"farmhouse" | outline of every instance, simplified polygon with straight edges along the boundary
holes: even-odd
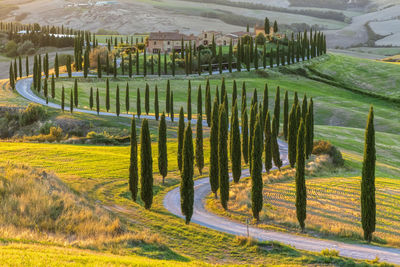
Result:
[[[181,43],[183,39],[185,46],[197,41],[197,38],[193,34],[188,36],[180,33],[178,31],[172,32],[158,32],[153,32],[149,35],[147,43],[147,51],[150,53],[155,53],[162,52],[160,53],[170,52],[174,50],[179,52],[181,49]]]

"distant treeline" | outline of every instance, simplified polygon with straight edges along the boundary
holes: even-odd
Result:
[[[342,10],[346,10],[348,8],[357,8],[364,7],[370,3],[370,0],[351,0],[353,1],[345,0],[328,0],[330,1],[324,0],[289,0],[291,6],[298,7],[306,7],[325,8]]]
[[[293,14],[304,15],[318,18],[329,19],[338,21],[345,22],[347,17],[343,13],[335,11],[312,10],[304,9],[290,9],[281,7],[265,5],[263,4],[247,2],[246,3],[242,2],[234,2],[227,0],[185,0],[192,2],[211,3],[215,4],[228,6],[242,8],[258,10],[265,10],[279,12],[289,13]],[[299,0],[300,4],[299,6],[305,6],[309,7],[310,5],[305,3],[309,1],[312,2],[314,1],[327,3],[325,5],[329,5],[326,0]],[[297,1],[295,0],[291,0],[291,4],[294,6],[297,6]],[[342,2],[347,0],[337,0]],[[342,5],[346,8],[346,3]],[[292,4],[294,1],[296,4]]]

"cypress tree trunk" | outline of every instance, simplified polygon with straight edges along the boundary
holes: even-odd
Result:
[[[140,118],[141,112],[141,101],[140,94],[140,90],[141,89],[137,88],[137,97],[136,101],[137,107],[137,114],[138,118]]]
[[[197,114],[200,115],[201,121],[202,119],[202,94],[201,83],[198,88],[197,103]]]
[[[166,125],[165,114],[164,112],[161,116],[159,127],[158,152],[158,167],[160,175],[162,175],[162,184],[164,184],[168,171],[168,167],[167,146],[167,132]]]
[[[272,129],[271,137],[272,147],[272,152],[273,160],[275,165],[279,170],[280,172],[280,168],[282,167],[282,162],[280,158],[280,154],[278,142],[277,136],[275,131]],[[276,119],[274,115],[272,122],[272,125],[276,125]]]
[[[185,215],[185,220],[186,224],[189,224],[193,213],[194,195],[194,187],[193,176],[194,172],[193,167],[193,158],[194,160],[193,151],[193,143],[191,126],[189,122],[185,130],[184,136],[183,153],[183,165],[181,175],[181,185],[180,189],[181,197],[181,210],[183,215]]]
[[[219,142],[218,137],[218,126],[219,128],[218,122],[219,118],[218,109],[218,103],[216,99],[215,99],[213,104],[211,124],[210,139],[210,183],[212,192],[215,194],[215,198],[217,198],[217,193],[219,186],[219,171],[218,150],[218,146]]]
[[[188,121],[191,121],[192,117],[191,102],[191,83],[189,79],[188,85],[188,89],[187,104],[187,115]]]
[[[219,109],[219,120],[218,143],[218,157],[219,173],[220,195],[221,204],[226,211],[229,198],[229,184],[228,161],[228,153],[227,149],[228,129],[227,116],[226,112],[225,107],[222,103]]]
[[[232,119],[231,130],[231,154],[232,174],[234,182],[236,183],[240,180],[241,174],[241,150],[240,129],[238,115],[237,101],[236,100],[233,109]]]
[[[195,153],[196,165],[199,171],[200,175],[202,174],[202,170],[204,167],[204,161],[203,142],[203,133],[202,122],[202,118],[200,114],[198,114],[196,128],[196,149]]]
[[[251,199],[252,203],[252,209],[253,217],[259,222],[259,214],[262,209],[263,203],[263,196],[262,192],[263,188],[262,171],[262,149],[263,149],[261,145],[263,141],[262,139],[261,118],[258,114],[254,130],[254,134],[253,138],[251,159],[252,163],[251,175],[252,181]]]
[[[132,199],[132,200],[136,202],[137,198],[138,188],[138,168],[137,145],[136,128],[135,119],[133,116],[131,124],[130,149],[130,157],[129,178],[129,189],[131,193]]]
[[[288,96],[288,92],[286,89],[284,100],[284,115],[283,128],[283,132],[285,141],[289,140],[288,139],[288,131],[289,115],[289,103]]]
[[[248,143],[249,139],[248,132],[248,117],[247,110],[246,108],[242,114],[242,120],[241,118],[242,126],[242,148],[243,158],[245,163],[248,164],[248,150],[249,152]]]
[[[306,206],[307,196],[305,180],[305,159],[304,154],[305,156],[304,149],[304,124],[303,120],[301,120],[298,132],[297,139],[297,144],[296,171],[296,175],[295,179],[296,183],[296,210],[297,218],[299,222],[302,232],[304,232],[305,226],[304,222],[306,218]]]
[[[158,88],[156,84],[155,88],[155,92],[154,105],[155,113],[155,117],[158,122],[159,119],[159,108],[158,93]]]
[[[126,87],[125,102],[125,106],[127,114],[129,113],[130,105],[129,87],[129,85],[127,81]]]
[[[109,112],[110,106],[110,91],[109,84],[109,80],[107,77],[106,84],[106,108],[107,112]]]
[[[64,113],[65,105],[65,91],[64,86],[62,86],[61,101],[61,108]]]
[[[375,171],[376,157],[375,140],[374,117],[373,107],[371,106],[369,113],[365,134],[364,156],[363,163],[362,171],[361,190],[361,218],[362,226],[364,233],[364,239],[368,242],[372,242],[372,236],[375,231],[376,219],[375,180]]]
[[[117,83],[116,96],[116,113],[118,117],[120,114],[120,99],[119,86]]]
[[[94,101],[93,96],[93,89],[91,86],[90,91],[89,102],[90,110],[94,109],[93,108]]]
[[[149,114],[150,104],[150,97],[149,86],[146,82],[145,95],[145,110],[147,116]]]
[[[149,129],[148,124],[148,120],[144,119],[142,122],[141,131],[141,140],[140,145],[141,158],[140,156],[141,162],[140,180],[141,184],[141,198],[144,203],[146,209],[150,209],[152,204],[153,196],[153,174],[152,163],[153,159],[152,158],[151,141]]]
[[[297,127],[296,112],[296,108],[295,104],[293,104],[289,115],[288,132],[288,156],[289,162],[292,168],[294,168],[296,161],[297,134],[298,129]]]
[[[265,168],[268,174],[272,167],[272,142],[271,129],[271,125],[270,114],[268,110],[266,117],[266,119],[264,123],[264,129],[265,141],[264,145],[265,157],[264,156],[265,164]]]
[[[100,110],[100,106],[99,91],[97,87],[96,92],[96,106],[97,114],[99,115]]]
[[[178,163],[178,167],[181,172],[182,170],[182,154],[183,144],[185,125],[184,120],[184,116],[183,107],[181,107],[179,115],[178,130],[178,135],[177,133],[178,139],[178,157],[177,155]]]

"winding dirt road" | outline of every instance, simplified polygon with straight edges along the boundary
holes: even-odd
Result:
[[[372,260],[378,257],[381,261],[400,265],[400,249],[374,246],[361,244],[351,244],[302,236],[288,233],[266,230],[250,226],[249,229],[250,236],[259,240],[266,241],[277,241],[294,247],[298,249],[310,251],[319,252],[324,249],[333,249],[339,251],[340,255],[343,256],[358,259],[365,259]],[[232,221],[209,212],[205,208],[205,199],[210,192],[209,178],[203,178],[195,181],[195,188],[194,211],[191,222],[222,232],[243,236],[247,235],[247,225]],[[16,84],[16,88],[19,94],[32,102],[58,109],[62,109],[60,105],[53,103],[46,104],[45,100],[35,95],[31,90],[32,78],[20,79]],[[177,187],[166,194],[163,203],[165,208],[170,212],[175,215],[183,218],[180,208],[180,189]],[[281,153],[281,157],[284,165],[287,165],[287,145],[281,141],[279,144]],[[79,109],[74,109],[74,112],[79,112],[91,114],[98,114],[94,111]],[[100,112],[100,115],[109,116],[117,116],[114,113]],[[246,177],[250,176],[248,170],[242,170],[242,177]],[[122,117],[131,117],[133,115],[121,114]],[[152,116],[140,116],[151,119],[155,118]],[[68,110],[69,106],[64,109]]]

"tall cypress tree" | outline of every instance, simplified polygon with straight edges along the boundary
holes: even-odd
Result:
[[[78,86],[77,79],[75,79],[74,84],[74,101],[75,107],[78,107]]]
[[[142,122],[141,131],[141,140],[140,145],[141,158],[140,156],[141,162],[140,180],[141,184],[141,198],[144,203],[146,209],[150,209],[152,204],[153,196],[153,171],[152,166],[153,164],[150,133],[148,125],[148,120],[144,119]]]
[[[181,210],[183,215],[185,215],[185,220],[186,224],[189,224],[193,213],[194,195],[194,190],[193,173],[194,175],[193,165],[194,161],[192,132],[190,122],[186,128],[184,133],[183,150],[183,163],[181,175],[181,185],[180,189],[181,199]]]
[[[93,96],[93,89],[91,86],[90,90],[89,103],[90,110],[94,109],[93,108],[94,101]]]
[[[231,155],[232,173],[233,179],[236,184],[239,180],[241,176],[241,147],[240,132],[240,128],[238,116],[238,112],[237,101],[235,101],[233,109],[231,128],[231,138],[230,142],[231,142],[230,148],[231,146],[231,150],[230,157]]]
[[[242,87],[241,104],[241,113],[242,115],[247,107],[247,105],[246,86],[245,82],[243,82]]]
[[[25,64],[26,70],[26,76],[29,76],[29,58],[30,57],[26,56]]]
[[[227,203],[229,199],[229,184],[228,161],[228,153],[227,149],[228,133],[227,112],[226,114],[225,106],[221,103],[219,110],[219,118],[218,141],[218,156],[219,174],[220,196],[221,203],[224,209],[227,210]]]
[[[284,115],[283,128],[283,132],[285,141],[289,140],[288,139],[288,133],[289,115],[289,103],[288,96],[288,92],[286,89],[284,100]]]
[[[128,81],[126,85],[125,98],[125,104],[126,112],[129,113],[130,105],[130,99],[129,90],[129,86]]]
[[[171,91],[170,98],[170,114],[171,120],[173,123],[174,119],[174,110],[173,106],[174,108],[173,101],[173,91]]]
[[[255,104],[252,104],[250,112],[250,116],[249,135],[248,151],[248,155],[250,158],[249,163],[250,171],[251,173],[251,168],[252,160],[251,162],[252,149],[252,145],[254,134],[254,129],[256,121],[256,117],[258,112],[257,109],[257,102],[253,103]]]
[[[235,79],[233,82],[232,97],[232,107],[234,106],[237,100],[237,84]]]
[[[170,113],[170,95],[171,91],[170,86],[170,81],[168,78],[167,82],[166,95],[166,112],[169,113]]]
[[[149,114],[150,106],[150,91],[149,86],[146,82],[145,93],[145,110],[147,116]]]
[[[203,142],[203,135],[202,118],[200,114],[199,113],[197,117],[196,132],[196,146],[195,155],[196,165],[198,169],[200,174],[202,174],[202,170],[204,167],[204,161]]]
[[[53,100],[55,97],[55,83],[54,74],[52,74],[51,85],[51,96]]]
[[[219,114],[219,110],[218,112],[219,106],[217,100],[215,99],[213,104],[211,124],[210,139],[210,176],[210,181],[211,189],[215,196],[216,199],[217,197],[217,193],[219,186],[219,171],[218,150],[218,146],[219,142],[218,137],[218,132],[219,124],[218,126]]]
[[[15,89],[15,77],[12,63],[11,61],[9,71],[9,79],[10,85],[12,89]]]
[[[159,119],[159,108],[158,93],[158,88],[156,84],[155,88],[155,92],[154,105],[155,113],[155,117],[158,122]]]
[[[138,118],[140,118],[141,112],[141,105],[140,90],[141,89],[137,88],[136,106],[137,114]]]
[[[136,132],[136,126],[135,119],[133,116],[131,124],[130,149],[130,157],[129,178],[129,189],[131,193],[132,199],[132,200],[136,202],[137,198],[138,188],[138,154],[137,156],[138,150]]]
[[[297,218],[299,222],[302,232],[304,232],[305,224],[304,222],[306,218],[306,206],[307,196],[305,180],[305,159],[304,154],[305,156],[304,149],[304,123],[302,119],[301,120],[297,136],[297,143],[296,170],[296,174],[295,178],[296,186],[296,210]]]
[[[189,79],[188,84],[188,88],[187,105],[187,113],[188,121],[191,121],[192,117],[191,102],[191,83]]]
[[[309,157],[312,154],[314,138],[314,117],[313,104],[313,100],[311,97],[308,109],[308,114],[310,114],[309,122],[308,123],[309,131],[308,140],[305,141],[308,143],[307,148],[307,152]]]
[[[302,105],[301,115],[304,121],[305,121],[305,118],[308,111],[308,107],[307,98],[306,94],[304,94]]]
[[[167,75],[168,73],[168,66],[167,57],[167,53],[164,53],[164,75]]]
[[[158,153],[158,167],[160,175],[162,175],[162,184],[164,184],[165,178],[167,176],[168,170],[168,166],[167,145],[167,131],[166,126],[165,113],[163,112],[161,116],[160,125],[159,123]]]
[[[210,86],[209,79],[207,79],[206,89],[205,104],[205,111],[207,120],[207,124],[210,128],[211,124],[211,113],[212,109],[211,96],[211,91]]]
[[[244,162],[247,164],[249,162],[248,157],[248,150],[249,152],[248,144],[249,140],[248,131],[248,118],[247,109],[244,109],[244,111],[242,114],[242,120],[241,118],[242,126],[242,150]]]
[[[265,121],[267,113],[269,109],[269,102],[268,91],[268,87],[267,83],[265,83],[263,99],[263,111],[262,116],[263,114],[261,125],[263,125]]]
[[[202,119],[202,94],[201,83],[198,88],[197,101],[197,114],[199,114],[201,119]]]
[[[116,113],[118,117],[120,114],[120,93],[119,86],[117,83],[116,96]]]
[[[271,137],[272,149],[272,157],[275,165],[280,171],[280,169],[282,166],[282,162],[280,158],[280,154],[278,141],[276,133],[277,132],[272,129]],[[272,121],[272,125],[276,125],[276,121],[275,114]]]
[[[275,102],[274,109],[275,124],[272,125],[272,130],[275,131],[275,135],[278,136],[279,132],[279,128],[280,112],[280,88],[278,85],[276,92]]]
[[[265,163],[265,168],[268,174],[272,167],[272,142],[271,125],[270,114],[268,110],[266,117],[266,119],[264,123],[264,130],[265,140],[264,147],[265,155],[264,159]]]
[[[139,75],[140,71],[140,62],[139,49],[137,49],[136,52],[136,75]]]
[[[133,64],[132,55],[130,52],[129,56],[128,65],[129,65],[128,72],[129,77],[131,78],[133,74]]]
[[[297,126],[296,111],[297,105],[296,107],[294,103],[293,105],[289,115],[288,130],[288,156],[289,162],[292,168],[296,167],[295,166],[296,160],[297,134],[298,129]]]
[[[56,77],[59,78],[59,64],[58,53],[56,53],[54,67]]]
[[[219,46],[218,60],[219,66],[219,73],[222,74],[223,69],[222,65],[223,61],[222,63],[223,60],[222,51],[222,46]]]
[[[106,82],[106,109],[108,113],[110,109],[110,93],[109,80],[107,77]]]
[[[65,91],[64,86],[62,86],[61,99],[61,108],[64,113],[65,105]]]
[[[262,135],[261,120],[262,118],[258,114],[253,134],[252,151],[251,157],[252,165],[251,171],[252,187],[251,193],[252,209],[253,217],[259,222],[259,214],[262,209],[263,203],[263,195],[262,191],[263,189],[262,170],[263,166],[262,161],[262,151],[263,149],[261,145],[263,141]]]
[[[99,115],[100,109],[100,104],[99,91],[97,87],[96,92],[96,110],[98,115]]]
[[[146,48],[144,49],[143,62],[143,74],[145,78],[147,75],[147,65],[146,52]]]
[[[185,126],[184,119],[184,114],[183,107],[181,107],[179,115],[178,130],[178,135],[177,133],[178,139],[178,157],[177,155],[178,163],[178,167],[181,172],[182,170],[182,155],[183,143]]]
[[[364,239],[369,242],[373,241],[372,240],[372,236],[375,231],[376,219],[375,180],[375,173],[376,155],[375,140],[374,117],[373,107],[371,106],[369,113],[365,134],[364,156],[363,163],[362,171],[361,190],[361,218],[362,226],[364,233]]]
[[[232,38],[230,41],[229,48],[228,61],[229,59],[228,64],[229,72],[232,73],[232,65],[233,51]]]

